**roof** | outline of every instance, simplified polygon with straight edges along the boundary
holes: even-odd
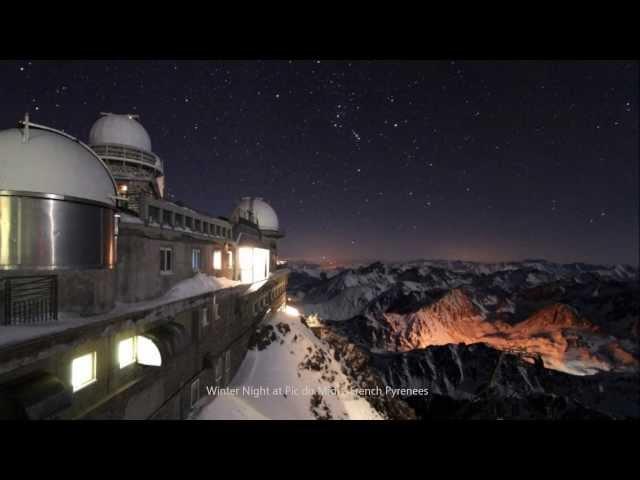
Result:
[[[279,230],[279,223],[277,215],[273,208],[261,198],[243,197],[236,207],[232,215],[232,218],[235,222],[239,218],[249,219],[257,223],[260,230],[277,231]]]
[[[114,114],[108,113],[97,120],[92,127],[89,136],[89,143],[92,145],[103,145],[107,144],[124,145],[148,152],[152,152],[151,140],[149,135],[145,129],[136,119],[137,116],[126,114]]]
[[[107,166],[86,146],[72,137],[62,133],[29,125],[28,131],[17,128],[0,131],[0,189],[3,190],[49,194],[74,197],[115,206],[116,185]]]

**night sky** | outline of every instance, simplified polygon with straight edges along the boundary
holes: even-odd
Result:
[[[638,263],[638,63],[629,61],[528,62],[442,61],[329,61],[325,60],[265,61],[23,61],[0,61],[0,128],[10,128],[29,111],[32,121],[59,128],[86,141],[99,112],[136,113],[151,136],[154,152],[163,158],[169,197],[211,214],[228,216],[237,200],[244,195],[262,196],[276,209],[287,236],[280,246],[283,257],[312,259],[387,259],[441,258],[485,261],[539,258],[563,262]]]

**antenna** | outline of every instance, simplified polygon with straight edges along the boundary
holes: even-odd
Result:
[[[23,120],[18,123],[21,123],[23,127],[22,142],[23,143],[27,143],[29,140],[29,124],[30,126],[29,118],[29,114],[27,111],[25,114],[24,120]]]

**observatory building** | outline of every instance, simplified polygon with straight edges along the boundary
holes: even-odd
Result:
[[[229,216],[212,216],[164,198],[165,175],[162,159],[153,152],[151,138],[136,115],[103,113],[91,128],[87,144],[66,133],[23,119],[17,127],[0,131],[0,418],[52,419],[89,418],[186,418],[207,400],[205,386],[226,386],[242,361],[255,328],[266,316],[285,307],[288,271],[278,268],[278,240],[284,236],[274,209],[262,198],[243,197]]]
[[[159,157],[152,152],[150,137],[144,128],[137,120],[140,116],[128,114],[123,115],[108,113],[101,113],[102,117],[96,121],[90,131],[89,138],[89,144],[93,150],[109,167],[117,183],[118,192],[123,198],[132,197],[129,207],[137,211],[135,199],[138,194],[143,193],[160,198],[164,197],[164,174],[163,165]]]

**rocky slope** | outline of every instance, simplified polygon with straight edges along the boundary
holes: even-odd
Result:
[[[463,345],[459,343],[401,353],[381,353],[372,355],[372,365],[381,375],[386,383],[395,387],[429,387],[430,395],[426,397],[407,397],[403,398],[414,410],[419,418],[492,419],[567,419],[578,418],[611,419],[640,418],[640,386],[634,373],[601,373],[589,376],[576,376],[544,368],[541,364],[529,363],[516,354],[504,353],[485,344]]]

